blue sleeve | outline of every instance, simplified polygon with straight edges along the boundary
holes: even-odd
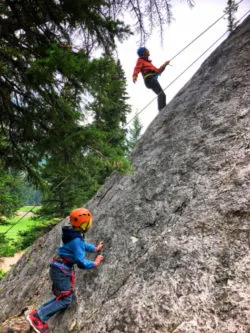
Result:
[[[84,241],[85,246],[85,250],[88,252],[93,252],[91,253],[95,252],[95,246]]]
[[[84,269],[91,269],[95,267],[95,266],[94,262],[89,260],[85,259],[85,252],[84,245],[85,245],[81,239],[77,238],[71,243],[71,248],[73,252],[74,256],[75,262],[79,268]]]

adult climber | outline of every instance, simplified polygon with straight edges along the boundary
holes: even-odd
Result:
[[[170,61],[166,61],[160,68],[155,67],[149,59],[150,54],[149,50],[145,47],[140,47],[137,51],[137,53],[139,57],[135,66],[133,74],[133,81],[135,84],[139,73],[141,73],[143,77],[144,81],[145,84],[147,88],[153,90],[158,96],[158,110],[161,111],[166,105],[166,96],[161,86],[158,81],[158,77],[165,69],[167,65],[169,65]]]
[[[87,243],[84,239],[85,233],[88,231],[92,224],[92,214],[87,208],[76,208],[70,214],[70,221],[71,225],[62,227],[62,244],[57,251],[57,255],[50,263],[50,277],[52,281],[52,290],[55,296],[55,297],[40,306],[38,310],[34,310],[27,316],[27,320],[36,332],[41,333],[48,333],[48,327],[47,320],[59,311],[67,308],[72,301],[72,295],[74,284],[74,267],[75,263],[80,269],[92,269],[100,265],[103,259],[103,255],[98,255],[94,261],[91,261],[85,258],[85,252],[99,252],[103,247],[104,243],[100,242],[98,246]]]

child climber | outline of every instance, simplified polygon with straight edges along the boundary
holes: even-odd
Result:
[[[137,79],[139,73],[141,73],[143,77],[146,87],[153,90],[158,96],[158,110],[161,111],[166,105],[166,96],[163,90],[158,81],[158,76],[164,71],[166,66],[170,63],[170,61],[166,61],[160,68],[156,68],[151,62],[149,59],[150,54],[148,49],[144,47],[142,47],[138,49],[137,53],[139,57],[135,66],[133,74],[133,82],[135,83]]]
[[[62,237],[63,245],[58,248],[56,256],[50,264],[50,275],[52,282],[52,290],[55,296],[55,297],[40,306],[38,310],[33,310],[27,317],[27,319],[35,331],[39,333],[48,333],[48,326],[47,322],[49,318],[59,311],[66,309],[72,301],[72,296],[74,284],[74,263],[81,269],[91,269],[99,266],[103,259],[103,255],[98,255],[94,261],[92,261],[85,259],[85,252],[99,252],[103,247],[103,242],[100,242],[98,246],[87,243],[84,239],[84,235],[91,226],[92,224],[92,215],[89,210],[82,208],[74,209],[70,214],[70,222],[72,226],[64,226],[62,229]]]

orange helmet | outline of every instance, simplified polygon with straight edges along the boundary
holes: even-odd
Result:
[[[84,208],[76,208],[78,209],[74,209],[70,214],[70,221],[73,227],[79,227],[84,230],[87,230],[92,224],[92,215],[90,211],[88,209]]]

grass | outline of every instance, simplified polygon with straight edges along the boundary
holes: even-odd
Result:
[[[19,231],[24,231],[28,229],[31,225],[36,225],[37,223],[33,218],[32,216],[28,217],[26,217],[16,216],[12,218],[7,220],[8,224],[4,225],[0,225],[0,234],[3,233],[4,233],[8,230],[9,230],[6,235],[7,238],[10,239],[16,239]]]
[[[22,207],[17,211],[22,212],[28,212],[32,210],[33,213],[39,211],[41,207],[42,206],[24,206]]]
[[[5,233],[7,231],[6,235],[5,235],[9,240],[13,240],[17,239],[19,231],[27,231],[30,227],[35,226],[43,222],[47,222],[46,220],[42,220],[37,218],[34,218],[34,216],[30,216],[26,215],[28,216],[14,216],[11,218],[7,219],[6,224],[0,224],[0,235]],[[24,206],[19,209],[17,213],[20,212],[27,213],[31,211],[32,208],[32,213],[38,212],[41,207],[42,206]]]
[[[6,224],[2,225],[0,223],[0,234],[4,234],[7,230],[6,238],[13,240],[17,238],[19,230],[20,231],[26,231],[30,226],[34,226],[41,221],[37,222],[33,216],[14,216],[14,217],[7,219]],[[22,212],[27,213],[31,211],[33,213],[37,212],[42,207],[38,206],[24,206],[19,209],[17,213]]]
[[[17,252],[25,250],[38,238],[43,235],[50,230],[61,220],[59,219],[45,218],[32,214],[26,215],[28,216],[17,215],[7,220],[4,224],[0,224],[0,256],[4,257],[13,256]],[[21,208],[17,213],[21,212],[25,214],[31,210],[32,206],[26,206]],[[36,211],[41,207],[35,207]]]

